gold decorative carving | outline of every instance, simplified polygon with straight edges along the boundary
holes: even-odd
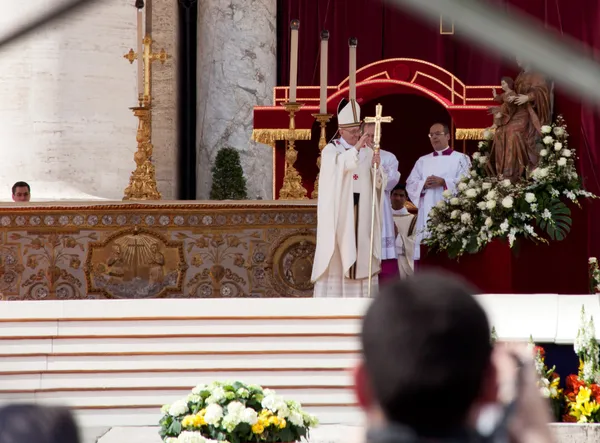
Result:
[[[245,275],[247,266],[246,259],[248,247],[248,236],[244,235],[224,234],[219,233],[210,235],[191,236],[185,233],[179,233],[175,236],[181,240],[188,240],[187,253],[192,254],[191,267],[202,269],[191,277],[186,285],[188,295],[192,297],[241,297],[247,295],[244,290],[247,282],[240,274],[240,269]]]
[[[6,300],[149,297],[308,297],[313,295],[309,279],[316,225],[316,204],[315,200],[302,202],[220,202],[185,204],[144,204],[114,203],[107,205],[69,205],[0,207],[0,292]]]
[[[90,243],[85,269],[88,294],[100,293],[110,298],[159,298],[169,293],[181,291],[187,265],[185,261],[182,241],[169,241],[160,234],[151,230],[133,228],[115,232],[103,241]]]
[[[14,232],[9,235],[10,240],[19,242],[23,247],[23,256],[26,260],[25,267],[21,267],[21,273],[28,275],[21,283],[21,287],[25,290],[25,298],[37,300],[44,299],[63,299],[80,298],[86,295],[82,291],[82,283],[78,275],[81,265],[81,254],[85,249],[87,241],[97,239],[97,234],[94,232],[83,234],[77,232],[60,234],[55,232],[47,233],[31,233],[23,234]]]
[[[273,145],[277,141],[282,140],[286,140],[289,134],[289,129],[254,129],[252,133],[251,139],[256,142],[265,144],[269,145]],[[295,140],[311,140],[312,132],[310,129],[295,129]]]
[[[307,191],[302,184],[302,179],[298,171],[295,169],[294,164],[296,162],[298,153],[295,147],[296,136],[295,121],[295,113],[302,107],[302,103],[288,103],[284,105],[285,110],[289,113],[290,119],[289,128],[287,138],[287,147],[285,157],[285,168],[283,184],[279,194],[280,199],[287,200],[302,200],[307,198]]]
[[[313,114],[312,116],[319,122],[320,126],[320,135],[318,147],[320,152],[317,160],[317,164],[319,171],[320,171],[321,161],[321,153],[327,143],[326,136],[326,127],[332,116],[332,114]],[[317,176],[314,185],[314,189],[311,195],[312,199],[318,199],[318,185],[320,172],[317,174]]]
[[[273,292],[270,296],[280,296],[283,294],[294,297],[312,297],[313,285],[311,281],[311,275],[315,249],[316,245],[316,235],[314,230],[300,230],[281,237],[278,241],[274,243],[269,254],[266,266],[271,273],[272,277]]]
[[[455,138],[457,140],[483,140],[483,134],[486,128],[469,128],[471,129],[463,128],[457,128]]]
[[[153,146],[151,142],[151,111],[149,107],[132,107],[134,114],[139,120],[136,138],[138,148],[134,156],[136,167],[130,178],[129,185],[125,188],[123,200],[161,200],[161,195],[157,189],[157,185],[155,175],[155,168],[152,162]]]

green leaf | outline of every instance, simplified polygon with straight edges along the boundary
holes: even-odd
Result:
[[[181,433],[182,429],[181,423],[177,420],[173,420],[168,430],[168,433],[171,435],[178,435]]]
[[[538,222],[538,226],[547,233],[551,240],[556,241],[561,241],[565,239],[570,230],[572,222],[570,209],[565,204],[559,200],[553,200],[545,207],[550,211],[552,218],[548,220],[540,219]]]

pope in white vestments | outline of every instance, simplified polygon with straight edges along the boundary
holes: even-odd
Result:
[[[315,282],[314,297],[368,297],[369,263],[372,259],[372,296],[377,290],[381,256],[381,218],[386,176],[378,168],[376,180],[376,193],[373,254],[370,258],[370,244],[374,151],[367,146],[368,134],[361,136],[360,125],[360,106],[353,100],[349,101],[343,100],[338,108],[338,122],[340,138],[329,144],[322,150],[319,183],[317,230],[317,240],[311,280]],[[378,164],[381,159],[375,158]]]
[[[430,210],[443,198],[442,194],[446,189],[454,194],[457,183],[463,175],[467,175],[471,164],[468,156],[453,150],[449,147],[450,133],[449,128],[442,124],[434,124],[430,129],[429,136],[434,152],[419,158],[409,176],[406,183],[406,189],[411,200],[418,208],[417,229],[417,235],[415,243],[414,260],[420,260],[420,246],[422,239],[427,237],[426,228]]]

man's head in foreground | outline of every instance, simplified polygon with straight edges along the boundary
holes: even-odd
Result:
[[[30,187],[28,183],[21,181],[14,183],[12,190],[12,195],[13,201],[18,202],[29,202],[31,196],[30,191]]]
[[[371,417],[382,417],[384,422],[405,425],[423,437],[450,435],[470,425],[473,410],[477,405],[495,401],[497,392],[495,372],[491,359],[490,329],[485,313],[473,296],[476,291],[461,280],[444,274],[422,272],[410,278],[385,287],[372,302],[363,320],[362,339],[364,360],[355,372],[355,387],[359,403]]]

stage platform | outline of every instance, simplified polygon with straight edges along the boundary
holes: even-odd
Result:
[[[14,204],[0,204],[0,298],[6,300],[31,300],[103,298],[114,299],[180,297],[208,298],[225,297],[311,297],[313,287],[310,281],[315,244],[316,216],[316,201],[255,201],[125,203],[121,202],[82,202]]]

